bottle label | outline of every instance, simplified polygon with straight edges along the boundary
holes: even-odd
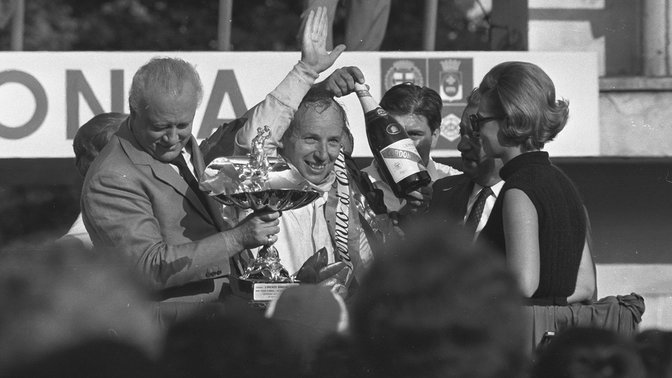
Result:
[[[405,178],[424,169],[422,165],[420,156],[418,154],[413,142],[409,137],[395,142],[382,149],[380,152],[381,156],[391,175],[396,184]]]
[[[398,124],[394,123],[390,123],[386,128],[386,132],[390,135],[395,135],[400,133],[401,131],[400,127]]]

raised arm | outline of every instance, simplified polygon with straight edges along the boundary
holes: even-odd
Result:
[[[250,141],[256,136],[258,127],[271,126],[271,135],[265,146],[270,156],[275,156],[282,136],[289,125],[304,96],[314,83],[320,73],[329,68],[345,49],[345,45],[340,45],[330,52],[326,51],[327,25],[327,12],[325,7],[319,7],[316,12],[310,11],[302,39],[302,52],[301,59],[277,87],[260,103],[246,113],[247,122],[236,135],[235,154],[245,154],[251,150]]]

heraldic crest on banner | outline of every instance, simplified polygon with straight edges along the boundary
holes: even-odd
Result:
[[[460,129],[459,125],[461,120],[458,116],[452,113],[450,113],[443,117],[442,118],[440,128],[440,135],[444,138],[452,142],[456,141],[460,136]]]
[[[460,69],[461,61],[456,59],[448,59],[440,61],[441,68],[440,77],[440,95],[443,101],[448,102],[461,101],[463,98],[463,78]]]
[[[421,71],[412,60],[400,60],[394,62],[391,67],[387,71],[384,80],[385,86],[384,90],[387,91],[393,86],[407,82],[423,87],[425,80]]]

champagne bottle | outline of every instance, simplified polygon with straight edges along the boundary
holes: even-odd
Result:
[[[384,109],[380,108],[369,92],[365,85],[357,83],[355,89],[361,105],[365,114],[366,132],[371,150],[380,172],[384,179],[390,186],[396,196],[401,198],[411,192],[429,184],[431,179],[412,140],[408,136],[404,128],[389,115]]]

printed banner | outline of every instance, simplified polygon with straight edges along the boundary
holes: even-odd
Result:
[[[203,99],[194,119],[193,133],[200,141],[208,136],[221,124],[241,116],[250,108],[263,99],[285,76],[301,57],[297,52],[0,52],[0,150],[0,158],[48,158],[73,157],[72,140],[79,126],[96,114],[109,111],[128,112],[127,98],[131,80],[136,70],[154,56],[173,56],[182,58],[194,64],[203,82]],[[466,99],[485,73],[495,64],[509,60],[531,61],[542,67],[555,82],[557,95],[570,100],[570,119],[566,128],[547,148],[554,156],[599,156],[598,91],[597,61],[595,53],[467,52],[345,52],[332,68],[321,74],[319,80],[326,78],[334,69],[346,66],[358,66],[364,74],[375,99],[380,99],[385,90],[398,83],[411,82],[437,90],[443,101],[441,137],[432,155],[436,157],[460,156],[456,147],[459,140],[459,121]],[[355,94],[339,98],[344,105],[355,140],[354,157],[370,157],[361,108]]]

